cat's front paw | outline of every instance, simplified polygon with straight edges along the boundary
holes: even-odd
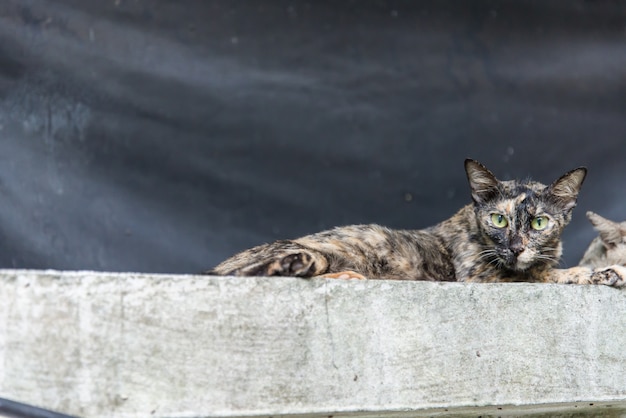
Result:
[[[626,286],[626,267],[619,265],[614,265],[609,267],[603,268],[599,268],[595,269],[591,276],[591,280],[593,284],[606,285],[616,287],[622,287]]]

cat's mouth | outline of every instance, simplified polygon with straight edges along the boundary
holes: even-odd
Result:
[[[528,249],[525,249],[521,252],[517,254],[509,249],[507,249],[503,255],[503,260],[507,268],[511,270],[518,271],[524,271],[531,267],[534,263],[534,257]]]

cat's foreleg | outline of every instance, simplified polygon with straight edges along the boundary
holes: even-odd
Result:
[[[545,281],[554,283],[569,284],[583,284],[606,285],[616,287],[621,287],[626,286],[626,267],[618,265],[594,268],[587,266],[580,266],[567,269],[557,269],[546,271]]]
[[[213,269],[205,272],[205,274],[214,275],[257,276],[278,276],[311,277],[326,273],[328,269],[328,258],[320,252],[309,248],[290,240],[282,240],[267,244],[261,245],[244,251],[235,255],[221,263]]]

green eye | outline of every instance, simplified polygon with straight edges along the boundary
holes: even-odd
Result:
[[[549,219],[545,216],[537,216],[532,219],[531,223],[531,227],[536,230],[544,230],[548,225]]]
[[[495,213],[491,215],[491,220],[494,226],[498,228],[504,228],[508,225],[508,221],[506,217],[504,215]]]

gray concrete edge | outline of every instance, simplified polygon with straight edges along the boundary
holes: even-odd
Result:
[[[606,287],[529,284],[481,284],[269,278],[242,278],[114,273],[1,270],[0,279],[0,367],[0,396],[79,416],[100,417],[329,416],[443,416],[575,414],[622,416],[626,408],[626,291]]]

